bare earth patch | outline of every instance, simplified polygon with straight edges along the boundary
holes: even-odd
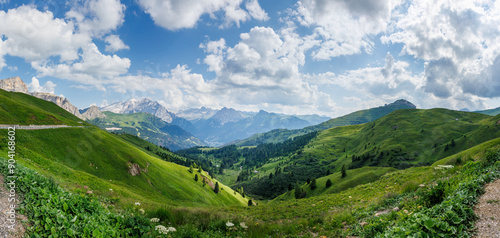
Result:
[[[0,237],[10,237],[17,238],[23,237],[25,232],[25,228],[22,221],[26,222],[27,220],[26,216],[16,213],[16,222],[13,230],[8,227],[12,224],[7,220],[10,214],[7,212],[12,211],[10,207],[12,203],[8,200],[10,192],[4,187],[4,176],[0,174]],[[17,201],[18,196],[16,196]]]
[[[475,225],[477,233],[474,237],[481,238],[485,237],[494,238],[500,238],[500,179],[492,183],[487,184],[485,189],[485,193],[480,198],[474,209],[475,213],[478,215],[479,219]]]

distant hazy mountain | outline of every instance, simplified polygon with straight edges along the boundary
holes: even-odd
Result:
[[[132,99],[125,101],[114,103],[110,105],[100,108],[102,112],[103,111],[109,111],[114,113],[123,114],[129,114],[133,113],[142,112],[148,113],[153,115],[168,123],[179,126],[185,130],[192,134],[196,132],[196,128],[192,124],[192,123],[185,119],[177,116],[173,113],[169,111],[159,103],[146,98],[140,100]]]
[[[397,100],[395,102],[378,107],[354,112],[347,115],[332,119],[316,125],[303,128],[304,129],[292,130],[273,130],[265,133],[257,134],[249,138],[237,142],[236,144],[243,146],[254,145],[265,143],[273,143],[280,142],[293,137],[306,134],[312,132],[340,126],[361,124],[373,121],[382,117],[398,109],[414,109],[417,107],[410,102],[405,100]]]
[[[216,114],[218,110],[213,109],[204,107],[200,108],[192,108],[184,110],[181,110],[175,113],[178,117],[184,118],[190,121],[194,121],[202,119],[207,119],[211,117]]]
[[[193,123],[198,131],[195,135],[199,138],[205,140],[205,142],[211,145],[221,145],[240,139],[246,138],[254,134],[280,128],[293,129],[302,128],[313,124],[308,121],[294,116],[266,112],[262,110],[253,116],[249,113],[242,112],[228,108],[223,108],[211,117],[212,118],[199,120]]]
[[[478,111],[474,111],[474,112],[488,115],[492,116],[496,116],[496,115],[500,114],[500,107],[492,109]]]

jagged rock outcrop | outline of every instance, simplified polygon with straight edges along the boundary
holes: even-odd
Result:
[[[132,176],[136,176],[141,174],[141,169],[139,165],[135,163],[128,162],[129,171],[128,171]]]
[[[1,80],[0,81],[0,88],[7,91],[17,92],[28,93],[28,86],[18,77],[13,77]]]
[[[94,105],[90,106],[90,107],[79,111],[84,118],[88,120],[92,120],[96,118],[106,118],[106,115],[101,112],[97,106]]]
[[[29,94],[31,94],[31,95],[44,100],[52,102],[69,112],[81,119],[85,121],[85,119],[80,113],[77,107],[71,104],[68,99],[63,97],[52,94],[50,93],[34,92]]]

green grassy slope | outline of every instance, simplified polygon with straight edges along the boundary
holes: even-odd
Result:
[[[120,133],[126,133],[138,136],[155,144],[166,147],[172,150],[178,150],[180,149],[203,145],[203,142],[178,126],[167,123],[151,114],[147,113],[119,114],[108,112],[103,112],[108,118],[97,118],[89,122],[103,129],[110,127],[118,127],[123,129],[118,132]]]
[[[78,122],[83,121],[71,114],[55,104],[23,93],[9,92],[0,89],[0,124],[39,125],[59,125],[82,126]],[[85,121],[82,125],[88,125]]]
[[[239,141],[235,144],[241,146],[257,145],[264,143],[274,143],[283,141],[287,139],[312,132],[331,128],[341,126],[362,124],[376,120],[396,110],[403,109],[408,109],[415,108],[414,105],[404,100],[398,100],[393,103],[383,106],[354,112],[347,115],[332,119],[317,125],[307,127],[302,129],[294,130],[279,129],[270,131],[266,133],[257,134],[247,139]]]
[[[69,128],[63,129],[27,131],[18,130],[16,134],[18,157],[23,159],[19,162],[38,171],[42,174],[54,178],[68,188],[83,192],[90,190],[95,194],[117,199],[126,204],[138,202],[151,206],[163,204],[183,206],[201,206],[244,205],[246,200],[239,196],[234,194],[230,188],[224,186],[224,191],[216,195],[209,186],[202,186],[202,181],[194,182],[194,174],[188,173],[188,168],[156,158],[126,142],[118,139],[108,133],[96,128]],[[142,171],[140,175],[132,176],[129,172],[131,164],[138,164]],[[202,176],[209,177],[205,172]]]
[[[91,190],[93,194],[101,195],[121,201],[121,204],[132,204],[139,201],[147,206],[169,205],[186,206],[213,206],[246,205],[247,201],[228,187],[220,184],[223,189],[221,193],[215,194],[209,185],[203,186],[200,176],[209,177],[205,172],[199,175],[200,181],[194,181],[195,174],[189,172],[187,167],[165,161],[137,147],[137,137],[135,145],[129,142],[89,124],[84,123],[87,127],[36,130],[16,130],[15,140],[18,162],[43,174],[54,179],[68,188],[77,192],[86,193]],[[0,102],[0,111],[4,112],[2,116],[3,123],[34,124],[59,123],[63,122],[71,125],[80,125],[77,118],[54,104],[40,100],[32,96],[16,93],[7,93],[1,90],[0,95],[5,95],[12,97]],[[0,130],[0,155],[6,157],[7,151],[7,130]],[[141,173],[135,176],[131,175],[130,168],[136,165],[140,167]],[[32,115],[43,121],[32,121]],[[167,151],[162,151],[173,157],[179,157]],[[51,121],[43,119],[52,117],[56,119]],[[212,184],[217,181],[207,178]]]
[[[305,147],[302,157],[315,157],[337,159],[334,164],[337,172],[343,164],[351,164],[351,167],[374,166],[390,166],[398,168],[404,168],[418,164],[430,164],[437,160],[466,149],[483,142],[500,136],[500,126],[495,123],[499,118],[475,113],[462,112],[443,109],[435,109],[425,110],[410,109],[395,111],[385,117],[373,122],[355,126],[333,128],[321,132],[315,140]],[[353,162],[353,155],[357,157]]]
[[[344,178],[341,178],[341,173],[337,172],[327,176],[322,177],[317,179],[317,187],[313,190],[311,189],[310,184],[304,183],[301,187],[302,191],[306,193],[306,197],[310,197],[340,192],[356,186],[373,182],[379,179],[383,175],[387,173],[396,171],[396,169],[388,167],[362,167],[364,168],[354,169],[349,171],[349,175]],[[279,201],[295,199],[295,195],[294,194],[295,190],[291,190],[277,197],[272,201]],[[326,187],[326,183],[329,178],[332,183],[331,187]]]

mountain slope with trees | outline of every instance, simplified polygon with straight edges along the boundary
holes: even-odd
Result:
[[[347,115],[332,119],[317,125],[306,127],[302,129],[293,130],[281,129],[274,130],[264,133],[254,135],[246,139],[235,142],[239,146],[250,146],[265,143],[274,143],[286,140],[294,137],[316,131],[329,129],[330,128],[341,126],[362,124],[376,120],[396,110],[403,109],[415,109],[416,106],[405,100],[397,100],[396,102],[379,107],[358,111],[351,113]]]
[[[102,113],[107,117],[103,118],[96,118],[89,121],[91,123],[103,129],[111,127],[120,128],[122,129],[115,131],[119,133],[125,133],[134,135],[158,145],[166,147],[172,150],[176,150],[204,145],[202,141],[183,129],[179,126],[168,123],[150,113],[142,113],[120,114],[107,111]]]

